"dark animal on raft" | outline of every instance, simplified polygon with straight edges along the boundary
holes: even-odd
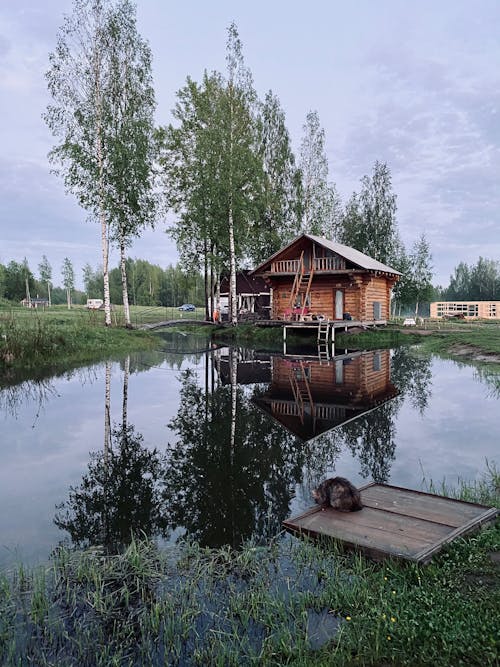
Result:
[[[363,508],[360,493],[356,487],[351,482],[341,476],[324,480],[312,493],[316,503],[321,504],[323,509],[331,507],[336,510],[345,512],[358,511]]]

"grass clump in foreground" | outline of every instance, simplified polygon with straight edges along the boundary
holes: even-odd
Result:
[[[345,553],[333,542],[318,545],[287,538],[264,547],[248,545],[240,550],[203,548],[190,543],[173,550],[159,551],[152,542],[134,540],[122,554],[108,557],[100,548],[76,553],[63,548],[56,550],[49,567],[30,571],[20,567],[13,573],[0,575],[0,662],[4,665],[277,665],[444,665],[497,665],[499,592],[497,567],[489,555],[500,550],[500,526],[484,528],[478,535],[454,542],[428,566],[388,561],[377,565],[359,555]],[[461,486],[459,494],[471,499],[479,492],[481,501],[498,502],[500,475],[491,465],[486,479],[472,487]]]

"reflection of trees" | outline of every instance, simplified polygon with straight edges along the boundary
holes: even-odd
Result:
[[[166,514],[162,493],[164,459],[157,451],[143,447],[143,436],[135,433],[134,427],[127,424],[128,408],[128,387],[130,367],[130,356],[123,361],[122,427],[111,430],[111,362],[106,363],[105,381],[104,442],[103,451],[91,453],[87,472],[78,488],[71,487],[68,500],[58,506],[55,522],[58,527],[69,532],[72,540],[77,546],[102,545],[115,552],[130,542],[131,536],[139,533],[151,536],[160,534],[164,536],[168,533]]]
[[[279,425],[272,423],[266,415],[255,408],[242,389],[233,382],[227,386],[220,386],[211,392],[203,391],[192,371],[185,371],[182,377],[181,398],[179,412],[169,425],[179,438],[175,444],[170,446],[170,457],[166,475],[166,490],[172,527],[182,526],[186,528],[187,534],[204,545],[216,546],[226,544],[237,545],[247,539],[275,535],[288,513],[295,483],[300,480],[303,461],[302,447],[297,440]]]
[[[34,404],[36,408],[33,415],[35,421],[45,403],[51,397],[57,394],[50,380],[42,379],[37,381],[26,381],[16,385],[11,386],[7,386],[0,390],[0,409],[16,417],[21,406],[25,405]]]
[[[353,455],[359,458],[361,465],[361,474],[363,478],[372,477],[377,483],[386,483],[389,479],[390,469],[395,457],[396,441],[395,443],[396,430],[394,421],[399,408],[396,398],[342,427],[346,445],[350,448]]]
[[[70,488],[68,500],[58,506],[54,523],[60,528],[69,532],[72,540],[77,546],[103,545],[114,551],[129,543],[132,534],[142,533],[146,535],[167,534],[167,518],[162,493],[164,460],[155,449],[150,450],[144,446],[142,435],[135,433],[133,426],[122,427],[111,432],[111,446],[108,450],[91,453],[87,472],[83,477],[80,486]]]
[[[399,403],[405,395],[410,399],[411,405],[423,415],[428,406],[431,395],[432,381],[432,358],[429,356],[421,356],[414,354],[409,348],[401,347],[394,350],[391,366],[391,380],[400,392]]]
[[[474,378],[485,384],[488,389],[488,395],[494,398],[500,398],[500,367],[496,364],[492,366],[477,366],[474,371]]]

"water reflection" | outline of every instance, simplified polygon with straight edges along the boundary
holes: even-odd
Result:
[[[59,528],[68,532],[73,543],[78,546],[102,545],[111,551],[117,551],[129,543],[133,535],[168,535],[167,509],[163,489],[165,458],[155,449],[151,450],[144,445],[143,436],[135,431],[134,426],[128,424],[128,389],[130,370],[130,355],[123,361],[122,426],[111,429],[111,363],[107,361],[105,372],[104,428],[104,446],[102,451],[91,453],[87,471],[79,487],[70,487],[68,500],[60,504],[54,522]]]
[[[186,370],[181,379],[181,400],[178,414],[168,425],[177,436],[176,442],[169,446],[166,474],[166,491],[172,528],[183,527],[188,535],[204,545],[218,546],[226,544],[237,545],[246,539],[267,537],[276,534],[288,512],[294,486],[300,479],[304,454],[296,438],[278,425],[270,422],[266,415],[254,408],[250,398],[236,380],[237,367],[235,350],[229,350],[229,382],[207,383],[203,388],[193,372]]]
[[[302,485],[304,498],[310,498],[310,489],[327,470],[334,470],[342,450],[347,448],[359,462],[361,476],[380,482],[388,481],[396,447],[396,416],[405,394],[422,413],[429,399],[429,360],[414,360],[402,350],[392,356],[389,350],[341,355],[330,360],[273,356],[235,348],[224,348],[205,353],[203,373],[190,368],[179,375],[180,403],[176,414],[167,425],[174,438],[163,453],[147,447],[141,434],[128,421],[128,400],[131,369],[141,370],[140,363],[127,358],[122,361],[123,384],[120,425],[111,428],[111,363],[106,364],[104,376],[104,448],[91,454],[87,470],[78,486],[71,486],[67,500],[59,505],[55,522],[79,546],[102,544],[113,550],[127,544],[133,533],[153,536],[184,535],[210,546],[238,545],[247,540],[265,540],[279,532],[283,520],[288,517],[296,489]]]

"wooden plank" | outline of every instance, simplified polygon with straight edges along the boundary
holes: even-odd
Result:
[[[444,546],[458,537],[464,536],[485,524],[493,522],[496,518],[498,511],[495,507],[484,511],[483,513],[465,524],[457,528],[444,538],[428,548],[424,549],[418,554],[416,556],[419,562],[427,563],[435,553],[437,553]]]
[[[370,507],[386,510],[412,517],[421,518],[451,526],[457,527],[478,516],[484,511],[485,507],[480,505],[465,502],[443,496],[383,485],[374,485],[362,492],[363,503]]]
[[[323,510],[319,508],[314,512],[287,523],[291,526],[295,524],[299,529],[313,530],[321,534],[328,535],[354,544],[376,548],[392,555],[400,555],[413,556],[430,547],[438,540],[445,538],[450,531],[450,527],[417,519],[412,519],[380,510],[365,508],[360,513],[341,513],[331,509]]]
[[[299,516],[284,522],[285,527],[292,532],[308,534],[317,537],[323,535],[341,540],[346,546],[358,548],[371,557],[380,558],[392,556],[425,563],[446,544],[459,536],[467,534],[482,524],[493,520],[498,513],[498,509],[441,496],[372,482],[361,488],[361,496],[365,507],[361,512],[351,513],[338,512],[332,509],[323,510],[316,505]]]

